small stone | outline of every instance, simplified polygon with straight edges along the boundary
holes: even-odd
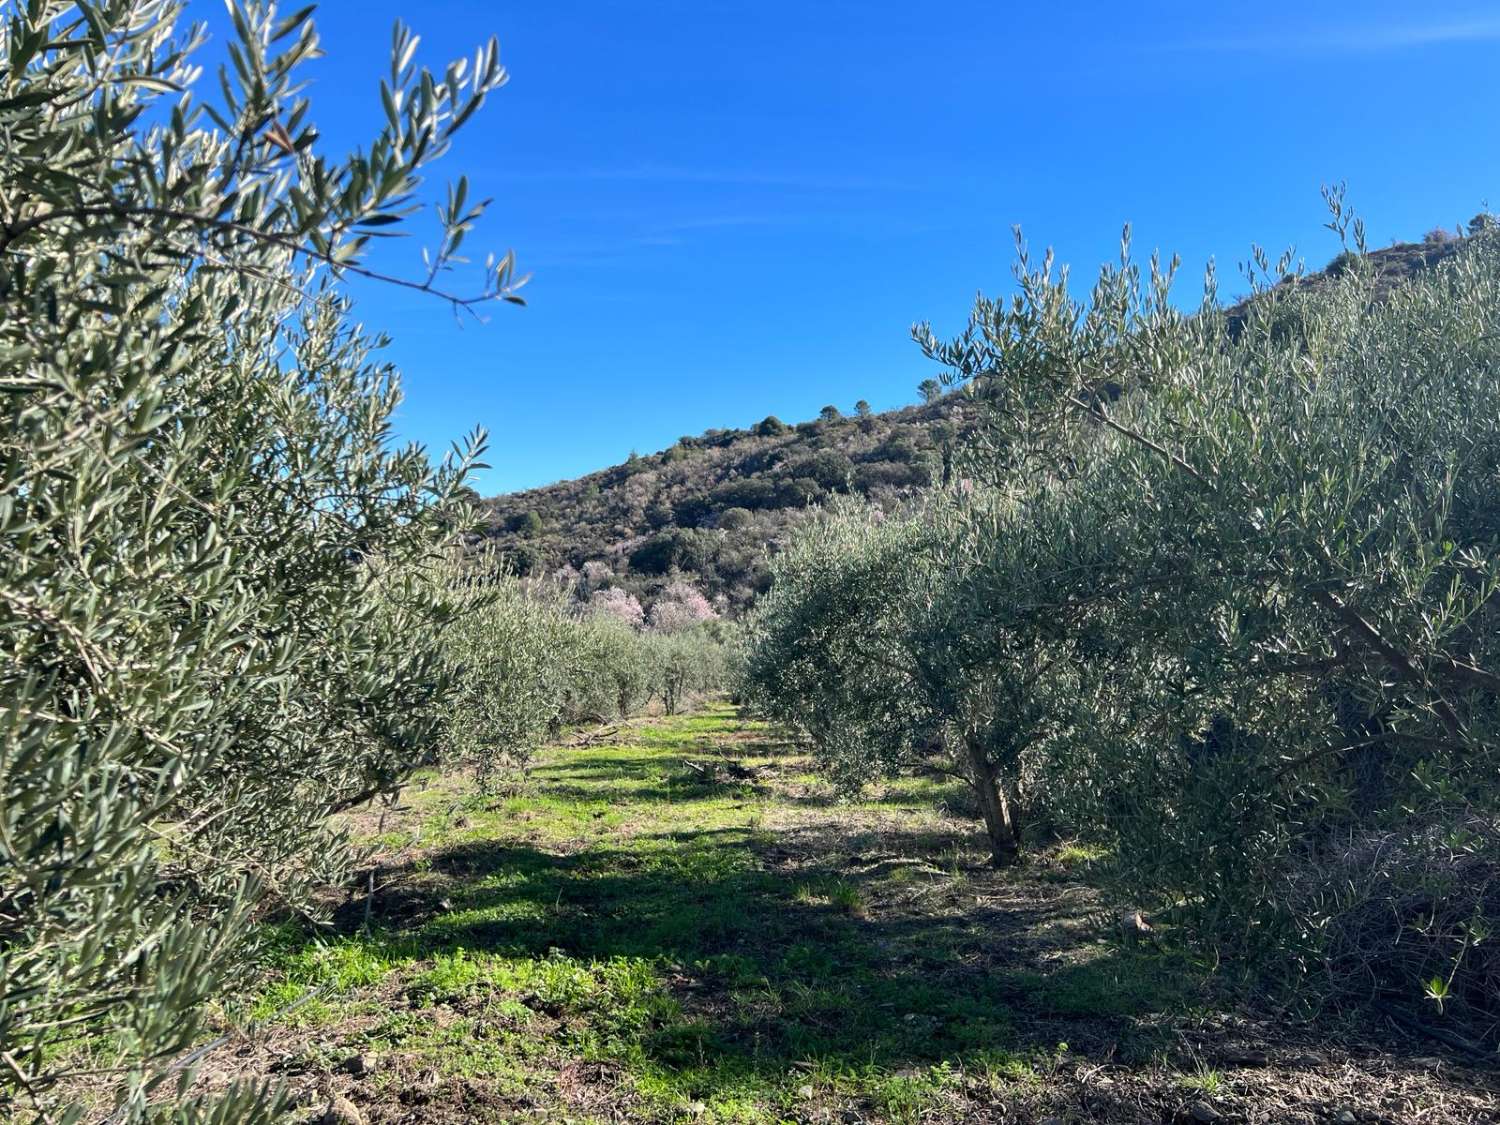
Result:
[[[1356,1115],[1349,1109],[1345,1108],[1338,1111],[1333,1120],[1340,1125],[1357,1125],[1358,1119]]]
[[[345,1059],[340,1063],[339,1068],[343,1072],[355,1077],[361,1077],[366,1075],[374,1069],[374,1061],[370,1056],[363,1054],[354,1054]]]
[[[335,1095],[328,1104],[320,1120],[321,1125],[364,1125],[364,1118],[358,1108],[350,1101],[340,1096]]]
[[[1200,1101],[1192,1103],[1188,1108],[1186,1116],[1187,1120],[1207,1125],[1222,1118],[1223,1114],[1207,1102]]]
[[[813,1098],[815,1094],[815,1088],[810,1084],[806,1084],[799,1087],[797,1091],[798,1096],[804,1100],[808,1100]]]
[[[1055,1116],[1051,1116],[1041,1120],[1037,1125],[1068,1125],[1063,1118]]]

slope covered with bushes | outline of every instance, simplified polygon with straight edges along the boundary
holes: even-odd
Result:
[[[521,574],[569,571],[585,576],[583,597],[602,587],[615,587],[647,605],[672,574],[698,585],[720,611],[738,615],[769,587],[771,556],[806,519],[810,509],[852,495],[891,510],[950,476],[979,415],[966,395],[944,395],[935,380],[920,386],[925,403],[882,413],[826,407],[818,419],[787,426],[773,416],[748,429],[723,429],[681,439],[670,448],[571,480],[485,500],[485,536]],[[1362,259],[1371,294],[1378,299],[1456,254],[1465,242],[1463,233],[1434,229],[1420,242],[1396,244],[1367,252]],[[1315,291],[1344,274],[1355,256],[1341,252],[1320,272],[1286,274],[1286,285]],[[1224,315],[1232,333],[1245,322],[1255,296],[1233,304]],[[1488,219],[1479,214],[1469,226],[1477,232]]]
[[[841,495],[857,495],[889,507],[941,480],[969,416],[962,398],[934,396],[933,402],[885,413],[844,416],[829,407],[818,420],[789,426],[772,417],[747,430],[716,430],[581,478],[486,501],[488,537],[521,573],[541,573],[569,567],[648,602],[674,573],[698,585],[721,611],[737,612],[752,602],[767,585],[766,554],[815,507]]]

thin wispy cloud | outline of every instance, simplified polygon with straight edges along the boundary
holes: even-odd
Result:
[[[651,224],[633,236],[611,238],[579,247],[558,248],[551,253],[543,253],[532,265],[589,265],[627,260],[641,252],[690,245],[694,234],[750,228],[769,228],[790,226],[805,221],[805,216],[728,214],[719,216],[710,215]]]
[[[906,191],[920,189],[920,183],[871,176],[773,171],[750,169],[705,168],[663,165],[636,165],[630,166],[578,168],[533,171],[509,171],[496,173],[494,179],[516,182],[554,182],[577,181],[693,184],[775,188],[814,191]]]
[[[1236,53],[1353,53],[1395,51],[1429,46],[1500,41],[1500,16],[1372,26],[1307,27],[1258,32],[1242,36],[1217,36],[1163,44],[1167,50]]]

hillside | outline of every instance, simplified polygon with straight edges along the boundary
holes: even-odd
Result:
[[[561,572],[582,599],[605,585],[618,586],[648,604],[673,575],[695,583],[722,612],[733,613],[747,606],[768,583],[768,552],[810,509],[838,494],[855,494],[889,505],[941,478],[948,455],[969,420],[963,395],[947,395],[925,404],[882,413],[844,416],[826,410],[820,419],[790,426],[771,416],[750,429],[711,430],[698,437],[684,437],[667,449],[572,480],[489,499],[486,535],[523,575]],[[1465,236],[1434,229],[1421,242],[1401,243],[1370,251],[1365,259],[1376,297],[1453,255]],[[1347,270],[1353,257],[1344,252],[1322,270],[1290,276],[1281,284],[1315,287]],[[1242,321],[1253,296],[1226,309],[1231,322]],[[1493,220],[1480,214],[1469,224],[1472,231]]]
[[[946,451],[966,424],[964,397],[954,395],[899,410],[845,417],[826,412],[817,420],[790,426],[771,416],[750,429],[712,430],[698,437],[684,437],[667,449],[576,479],[488,500],[488,534],[521,573],[540,574],[571,566],[584,595],[605,583],[620,586],[645,602],[675,573],[691,579],[723,611],[734,612],[750,602],[768,583],[766,551],[815,506],[839,494],[852,494],[891,504],[943,477]]]

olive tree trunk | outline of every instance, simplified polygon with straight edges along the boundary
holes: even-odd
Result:
[[[971,736],[964,739],[972,780],[977,793],[992,852],[992,863],[996,866],[1006,866],[1017,862],[1021,848],[1021,827],[1019,806],[1014,793],[977,739]]]

